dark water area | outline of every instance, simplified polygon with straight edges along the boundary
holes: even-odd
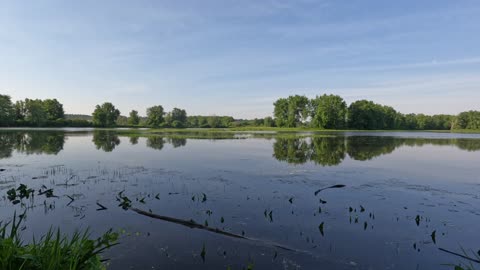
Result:
[[[272,269],[454,269],[447,264],[467,263],[464,259],[440,250],[477,252],[480,248],[480,135],[416,132],[354,133],[210,133],[204,132],[140,134],[118,131],[73,129],[69,130],[0,130],[0,220],[9,222],[15,211],[20,214],[27,207],[26,223],[22,235],[26,241],[47,231],[53,225],[68,233],[89,227],[96,237],[111,228],[121,233],[120,243],[105,254],[110,260],[109,269]],[[21,184],[35,189],[52,188],[55,197],[37,197],[14,205],[7,197],[6,191]],[[128,196],[133,207],[146,212],[182,220],[230,233],[224,234],[153,218],[119,206],[118,196]]]

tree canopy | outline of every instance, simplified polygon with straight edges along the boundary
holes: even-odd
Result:
[[[13,104],[9,95],[1,95],[0,93],[0,126],[8,126],[15,122],[15,112]]]
[[[327,95],[317,96],[317,97],[311,101],[311,126],[324,129],[343,129],[346,125],[347,107],[346,103],[343,98],[337,95]]]
[[[159,127],[163,124],[165,120],[164,117],[165,113],[163,107],[160,105],[156,105],[158,106],[154,106],[147,109],[147,125],[154,127]]]
[[[129,125],[133,125],[134,126],[139,124],[140,122],[140,118],[138,114],[138,111],[134,110],[132,110],[129,114],[128,120],[127,121]]]
[[[104,127],[112,127],[116,125],[116,121],[119,116],[120,116],[120,112],[113,104],[109,102],[106,102],[101,105],[96,105],[96,107],[92,115],[93,117],[93,123],[95,126]]]

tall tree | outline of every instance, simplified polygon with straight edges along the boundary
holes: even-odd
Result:
[[[47,120],[52,121],[59,119],[64,119],[64,112],[63,105],[56,99],[47,99],[43,101],[44,110],[46,111]]]
[[[21,100],[18,101],[17,100],[14,106],[15,114],[15,120],[25,120],[25,119],[27,112],[25,102]]]
[[[133,110],[129,113],[128,124],[131,125],[135,126],[138,125],[140,122],[140,118],[138,114],[138,111],[134,110]]]
[[[274,127],[275,125],[275,123],[272,117],[268,116],[269,117],[265,117],[263,120],[263,125],[266,127]]]
[[[311,115],[312,119],[312,126],[325,129],[340,129],[345,128],[347,111],[347,106],[345,101],[340,96],[336,95],[327,95],[317,96],[317,97],[311,101],[312,113]]]
[[[288,100],[285,98],[279,98],[274,104],[274,111],[275,123],[277,127],[285,127],[287,122],[288,114]]]
[[[117,109],[115,107],[112,103],[107,102],[100,105],[96,105],[96,107],[92,115],[93,117],[93,123],[95,126],[106,127],[111,127],[115,126],[117,118],[120,116],[120,111]]]
[[[177,108],[174,108],[167,116],[167,121],[166,121],[169,126],[176,128],[181,128],[187,126],[187,114],[185,110]]]
[[[294,95],[296,96],[292,96],[288,97],[288,113],[286,126],[289,127],[296,127],[303,123],[306,120],[310,113],[309,112],[309,100],[306,96]]]
[[[47,120],[47,113],[45,110],[44,105],[42,100],[38,99],[33,100],[31,99],[26,99],[25,101],[25,105],[26,113],[25,120],[31,124],[32,125],[36,126],[40,126],[44,125]]]
[[[154,127],[160,127],[164,122],[164,117],[165,113],[163,107],[160,105],[156,105],[158,106],[154,106],[147,109],[147,125]]]
[[[0,93],[0,126],[8,126],[14,122],[15,120],[15,112],[10,96],[6,95],[1,95]]]

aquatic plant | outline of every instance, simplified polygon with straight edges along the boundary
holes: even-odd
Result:
[[[26,214],[23,214],[18,217],[14,214],[13,221],[8,223],[0,224],[0,269],[7,270],[89,270],[106,269],[102,259],[100,255],[106,250],[117,244],[118,234],[110,230],[97,239],[91,239],[89,230],[88,229],[83,232],[77,231],[70,237],[61,233],[59,229],[55,230],[51,228],[46,234],[39,239],[34,238],[32,242],[25,245],[21,239],[20,228]]]

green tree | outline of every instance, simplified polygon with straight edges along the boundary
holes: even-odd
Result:
[[[15,120],[19,120],[21,121],[25,120],[25,119],[27,112],[25,102],[20,100],[21,101],[16,101],[15,106],[14,104],[15,116]]]
[[[220,117],[216,116],[210,116],[209,118],[208,116],[207,122],[209,127],[212,128],[217,128],[221,127],[221,121]]]
[[[164,117],[165,113],[163,107],[160,105],[156,105],[158,106],[154,106],[147,109],[147,125],[154,127],[160,127],[164,122]]]
[[[263,121],[263,125],[266,127],[274,127],[275,125],[275,123],[272,117],[265,117]]]
[[[0,126],[8,126],[12,124],[15,120],[15,112],[13,104],[9,95],[1,95],[0,93]]]
[[[361,101],[356,101],[349,106],[348,111],[348,124],[350,128],[359,129],[365,129],[369,130],[378,129],[391,129],[395,128],[395,121],[397,113],[393,108],[387,106],[383,106],[367,100],[359,100]]]
[[[311,102],[312,111],[311,115],[312,119],[312,126],[314,127],[326,129],[340,129],[345,128],[346,122],[347,111],[347,107],[346,103],[343,98],[337,95],[327,95],[325,94],[321,96],[318,96],[314,99]]]
[[[54,121],[60,119],[64,119],[65,116],[64,113],[63,105],[56,99],[47,99],[43,101],[43,104],[46,115],[48,121]]]
[[[135,126],[139,124],[140,122],[140,118],[138,114],[138,111],[134,110],[133,110],[129,113],[128,124],[134,126]]]
[[[107,102],[100,105],[96,105],[96,107],[92,115],[93,117],[93,123],[95,126],[106,127],[114,127],[117,119],[120,115],[120,111],[117,109],[115,107],[112,103]]]
[[[41,126],[45,124],[48,116],[46,111],[45,110],[43,101],[39,99],[31,100],[33,99],[26,99],[25,101],[25,105],[26,113],[25,120],[30,124],[36,126]]]
[[[296,127],[303,123],[306,120],[310,113],[309,112],[309,104],[310,102],[308,98],[304,96],[297,95],[288,97],[288,113],[286,126],[289,127]]]
[[[287,123],[288,113],[288,100],[284,98],[279,98],[274,104],[274,112],[275,122],[277,127],[285,127]]]
[[[455,124],[454,128],[457,129],[469,129],[476,130],[480,129],[480,111],[466,111],[468,112],[463,112],[458,115]]]
[[[177,108],[174,108],[168,115],[167,113],[166,121],[169,126],[176,128],[182,128],[187,126],[187,114],[185,110]]]

